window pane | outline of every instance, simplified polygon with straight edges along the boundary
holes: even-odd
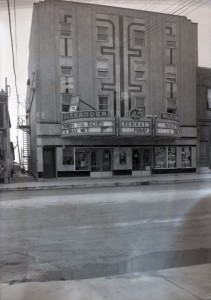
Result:
[[[60,33],[61,36],[67,37],[71,37],[71,31],[67,31],[61,30]]]
[[[68,76],[64,77],[61,77],[61,93],[67,93],[67,94],[71,93],[71,89],[73,89],[73,77],[69,77]]]
[[[97,40],[100,41],[107,41],[108,39],[108,29],[107,27],[97,26]]]
[[[68,75],[72,76],[72,67],[61,67],[61,74],[64,75]]]
[[[134,30],[134,44],[137,45],[144,45],[145,43],[145,33],[144,31]]]
[[[73,54],[72,39],[66,39],[67,41],[67,51],[66,55],[68,56],[72,56]]]
[[[74,163],[74,161],[73,148],[69,146],[65,146],[65,148],[63,150],[63,164],[66,165],[73,165]]]
[[[108,78],[108,70],[106,70],[98,69],[98,78]]]
[[[69,105],[62,105],[62,112],[69,112]]]
[[[136,100],[135,104],[136,102],[136,107],[144,107],[145,105],[145,98],[137,97],[136,96]]]
[[[60,55],[65,56],[65,39],[64,38],[60,38]]]
[[[108,108],[109,105],[108,104],[108,97],[102,96],[100,96],[99,99],[99,110],[108,110],[109,106]]]
[[[135,71],[135,79],[138,80],[142,80],[144,77],[144,72],[142,71]]]

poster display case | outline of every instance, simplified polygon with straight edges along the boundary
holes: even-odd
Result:
[[[182,154],[181,160],[182,168],[191,168],[191,147],[182,147],[181,152],[181,156]]]

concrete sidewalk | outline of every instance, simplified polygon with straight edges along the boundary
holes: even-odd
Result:
[[[159,184],[172,184],[181,183],[196,182],[211,181],[211,173],[207,174],[201,174],[189,173],[187,174],[177,174],[157,175],[153,175],[145,177],[119,176],[112,177],[106,178],[95,178],[87,177],[73,178],[75,177],[56,180],[37,181],[32,177],[25,175],[19,178],[16,176],[10,184],[0,184],[0,191],[27,190],[36,190],[59,189],[70,189],[93,188],[101,187],[134,186],[142,185]]]
[[[144,300],[148,299],[153,300],[191,300],[202,299],[211,300],[211,264],[202,265],[157,271],[149,273],[130,274],[122,276],[72,281],[33,282],[25,283],[16,283],[11,285],[7,284],[0,284],[0,299],[3,300],[74,300],[101,300],[105,299],[112,300]]]

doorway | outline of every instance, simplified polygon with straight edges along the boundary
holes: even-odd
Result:
[[[43,149],[43,164],[44,178],[56,178],[56,165],[55,152],[55,148],[51,147],[47,148],[47,147]]]
[[[103,149],[98,148],[94,149],[90,149],[90,160],[91,170],[92,176],[102,176],[107,174],[107,176],[110,176],[112,171],[112,149]]]
[[[151,149],[149,148],[136,148],[138,149],[133,149],[132,154],[132,167],[133,175],[147,176],[151,174],[151,166],[152,158]]]

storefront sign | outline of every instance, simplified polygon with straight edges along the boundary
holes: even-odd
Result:
[[[109,112],[107,111],[77,111],[79,112],[62,113],[62,119],[63,121],[68,120],[74,119],[91,118],[105,118],[109,117]]]
[[[70,112],[74,112],[78,110],[79,100],[79,96],[74,96],[76,97],[72,97],[71,102],[70,109],[69,110]]]
[[[131,110],[130,109],[129,115],[131,119],[135,120],[139,120],[144,117],[144,108],[143,110],[135,108]]]
[[[155,135],[162,136],[179,136],[180,134],[180,123],[176,122],[178,121],[174,121],[166,120],[167,121],[160,120],[156,120],[155,129]]]
[[[151,135],[151,120],[147,119],[142,119],[139,121],[131,121],[131,119],[123,120],[121,118],[120,123],[120,135],[136,135],[147,136]]]
[[[161,113],[161,119],[173,120],[178,121],[179,119],[179,117],[177,115],[169,113]]]
[[[79,120],[70,121],[66,121],[62,122],[62,136],[72,136],[95,135],[114,135],[115,133],[115,123],[114,119],[108,119],[104,120],[98,119],[94,120],[84,119],[77,119]]]

